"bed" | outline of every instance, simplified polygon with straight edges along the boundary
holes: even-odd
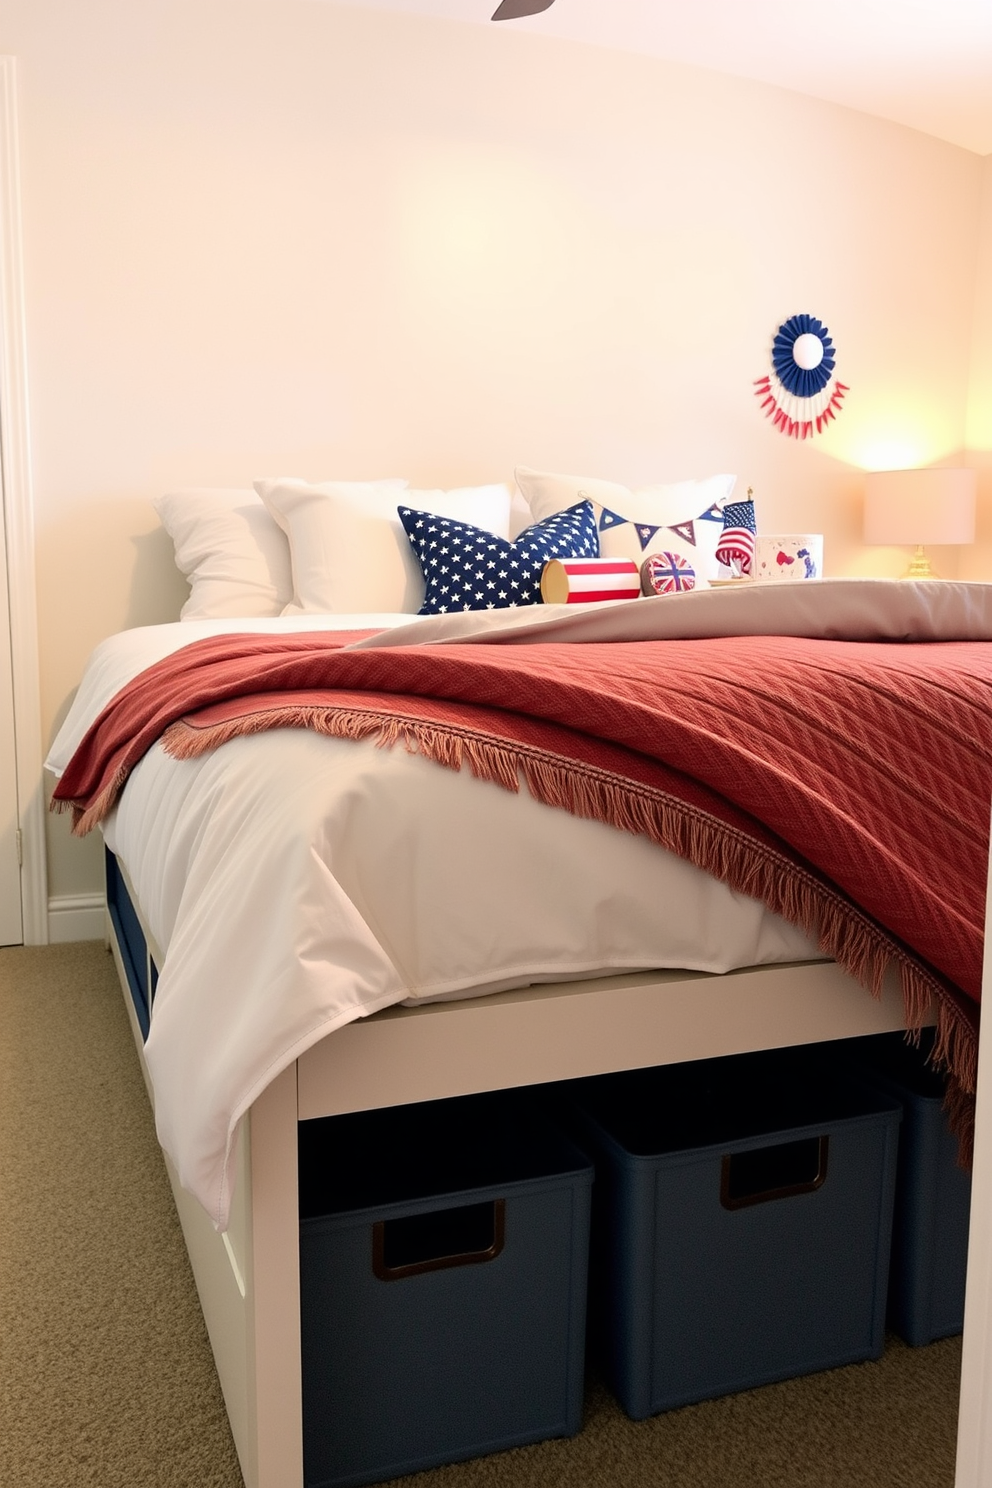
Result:
[[[715,875],[638,821],[614,818],[538,787],[513,754],[510,782],[487,755],[448,757],[430,742],[452,717],[411,713],[411,661],[427,656],[434,671],[418,697],[431,699],[438,665],[508,665],[524,654],[573,661],[637,648],[739,642],[770,636],[835,647],[881,644],[907,662],[917,641],[974,647],[992,638],[992,597],[984,586],[825,581],[815,586],[756,585],[624,603],[417,619],[394,613],[193,622],[126,633],[98,648],[48,762],[82,829],[100,822],[108,847],[108,936],[120,974],[248,1488],[291,1488],[303,1484],[296,1155],[300,1120],[662,1063],[888,1031],[932,1021],[964,1098],[974,1086],[974,1004],[947,973],[843,894],[851,913],[826,934],[824,904],[766,903],[742,891],[732,863]],[[318,697],[299,688],[267,692],[261,711],[284,710],[257,723],[258,659],[297,657],[314,639],[328,666]],[[97,721],[147,672],[166,677],[161,694],[97,753],[86,754]],[[987,861],[989,749],[975,736],[965,829],[975,861]],[[381,700],[383,676],[404,702],[403,726],[384,742],[381,709],[365,732],[353,724],[372,679]],[[222,697],[196,690],[188,666],[196,656],[228,665],[239,647],[240,682]],[[928,783],[960,786],[961,763],[944,755]],[[332,779],[318,809],[320,852],[302,807]],[[279,892],[247,867],[267,857],[279,864]],[[931,714],[930,726],[955,734],[954,703]],[[409,853],[382,896],[382,865]],[[719,841],[742,834],[740,818],[726,818]],[[448,710],[481,706],[448,689]],[[879,934],[869,954],[852,924]],[[561,745],[562,718],[541,720]],[[658,902],[674,935],[659,938]],[[816,893],[837,892],[819,869]],[[224,708],[252,692],[254,707]],[[968,706],[985,695],[981,673]],[[435,882],[435,898],[410,890]]]

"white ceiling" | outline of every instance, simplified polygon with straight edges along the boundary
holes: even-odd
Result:
[[[984,155],[992,153],[992,0],[555,0],[549,11],[524,20],[498,23],[500,27],[531,31],[652,55],[780,85],[905,124]],[[347,0],[351,4],[488,25],[498,0]]]

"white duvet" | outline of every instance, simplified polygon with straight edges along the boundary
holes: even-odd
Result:
[[[720,973],[738,966],[813,958],[817,948],[793,926],[647,841],[559,811],[405,752],[288,729],[237,739],[194,761],[173,761],[157,745],[140,761],[104,831],[128,872],[150,932],[164,954],[146,1054],[154,1091],[158,1134],[178,1173],[221,1229],[227,1225],[237,1124],[262,1089],[296,1056],[341,1025],[395,1003],[469,996],[534,982],[646,967],[682,967]],[[992,636],[992,592],[978,585],[909,585],[824,582],[729,594],[715,591],[663,600],[414,621],[406,616],[308,616],[266,621],[187,622],[123,632],[98,646],[46,765],[59,775],[86,729],[117,690],[150,663],[203,636],[226,632],[390,627],[385,643],[469,641],[513,644],[539,638],[590,640],[650,634],[717,634],[770,630],[830,635]]]

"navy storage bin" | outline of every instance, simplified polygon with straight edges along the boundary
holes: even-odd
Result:
[[[886,1290],[899,1118],[898,1105],[873,1090],[824,1077],[803,1051],[785,1050],[680,1065],[581,1082],[571,1091],[579,1132],[596,1159],[593,1308],[608,1378],[626,1412],[635,1418],[788,1377],[879,1356],[883,1350]]]
[[[143,1038],[147,1040],[150,1024],[150,1016],[157,972],[147,955],[147,943],[115,856],[105,847],[105,875],[107,906],[113,924],[133,1006]]]
[[[591,1163],[528,1098],[505,1092],[300,1123],[301,1297],[305,1482],[308,1488],[367,1483],[549,1437],[574,1434],[581,1425]]]
[[[851,1041],[848,1046],[856,1070],[902,1104],[903,1116],[900,1136],[889,1289],[888,1325],[911,1345],[918,1346],[961,1332],[963,1328],[971,1189],[971,1177],[957,1162],[958,1140],[952,1135],[943,1108],[947,1077],[926,1064],[933,1037],[926,1031],[920,1048],[912,1047],[899,1033]]]

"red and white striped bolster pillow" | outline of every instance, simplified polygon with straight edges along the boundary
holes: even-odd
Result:
[[[543,568],[541,582],[541,595],[544,603],[582,603],[635,598],[641,594],[640,572],[636,563],[631,559],[595,557],[551,559]]]

